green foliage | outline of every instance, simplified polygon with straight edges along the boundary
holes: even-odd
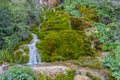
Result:
[[[34,77],[36,77],[32,70],[30,69],[32,68],[27,67],[23,67],[13,66],[11,67],[5,72],[1,74],[0,75],[0,80],[36,80],[36,78]]]
[[[67,5],[64,6],[64,10],[71,14],[71,15],[75,17],[79,17],[80,15],[79,9],[78,11],[76,8],[76,3],[71,3],[73,4]]]
[[[45,36],[43,40],[42,39],[40,43],[37,43],[37,47],[40,51],[41,55],[43,61],[51,61],[60,60],[77,59],[81,56],[93,56],[95,53],[93,49],[91,48],[91,44],[88,38],[85,38],[85,33],[81,31],[66,30],[62,30],[58,32],[53,31],[49,31]]]
[[[14,55],[13,53],[14,63],[27,63],[29,60],[29,54],[25,54],[20,51],[17,51]]]
[[[0,50],[0,64],[6,61],[7,62],[11,62],[12,64],[13,60],[12,54],[9,54],[8,50],[2,49],[4,50]]]
[[[119,46],[119,40],[120,36],[119,35],[120,33],[118,31],[120,30],[119,27],[120,26],[118,22],[114,22],[116,23],[113,23],[106,25],[102,23],[98,23],[96,24],[97,28],[96,26],[97,30],[93,33],[95,33],[95,36],[94,37],[99,39],[99,41],[103,44],[102,49],[105,50],[114,50],[115,49],[118,44]]]
[[[120,74],[119,67],[119,49],[118,47],[120,43],[119,44],[120,40],[119,42],[120,39],[119,34],[119,29],[120,31],[119,26],[120,28],[119,20],[120,10],[119,4],[114,4],[108,0],[98,0],[100,1],[92,0],[76,0],[80,5],[81,3],[80,10],[82,15],[83,13],[83,17],[85,20],[86,17],[87,11],[84,9],[92,9],[93,11],[89,11],[92,12],[94,14],[94,10],[95,12],[96,16],[92,15],[94,19],[94,17],[98,16],[96,17],[98,18],[94,20],[96,21],[94,25],[96,26],[96,31],[94,31],[94,38],[100,39],[99,40],[99,44],[103,46],[101,46],[102,50],[108,51],[107,50],[114,52],[114,55],[110,55],[106,57],[103,63],[104,63],[104,66],[108,67],[112,72],[112,76],[116,78],[118,80],[120,80],[119,75]],[[87,18],[88,21],[89,17],[89,15]],[[86,13],[86,14],[84,14],[84,10]],[[92,19],[91,17],[90,19]],[[85,18],[84,17],[85,15]]]
[[[0,4],[0,10],[2,13],[0,15],[1,22],[0,25],[0,38],[1,42],[0,40],[2,46],[0,47],[2,48],[6,48],[10,50],[11,50],[15,47],[16,47],[19,42],[19,41],[24,40],[26,40],[28,37],[29,31],[29,27],[27,23],[28,23],[28,17],[29,19],[28,11],[31,11],[27,8],[29,7],[26,7],[25,3],[18,3],[8,2],[10,1],[4,2],[5,1],[1,2],[0,1],[1,6]]]
[[[29,50],[28,46],[25,46],[23,49],[27,55],[29,52]]]
[[[54,12],[52,11],[48,11],[46,14],[46,21],[42,24],[41,29],[43,31],[56,30],[62,30],[69,29],[69,14],[63,11],[58,11]],[[61,23],[62,23],[62,24],[61,25]]]
[[[118,80],[120,80],[120,74],[119,76],[120,72],[120,60],[119,55],[120,57],[120,50],[119,52],[120,46],[118,46],[114,51],[114,55],[108,55],[103,62],[103,65],[109,68],[112,72],[112,76],[116,78]]]
[[[91,48],[91,45],[89,37],[87,37],[84,30],[88,28],[92,27],[91,23],[87,22],[85,19],[79,18],[75,18],[75,16],[72,16],[70,15],[66,12],[62,10],[55,10],[57,11],[48,10],[47,12],[46,10],[45,18],[46,18],[44,22],[41,25],[41,27],[40,32],[36,24],[32,26],[34,26],[32,30],[32,32],[36,33],[41,41],[37,43],[37,47],[41,55],[42,59],[42,61],[47,61],[64,60],[73,59],[77,59],[81,56],[93,56],[95,54],[95,50]],[[90,17],[89,17],[90,19],[92,18]],[[67,3],[66,5],[68,5]],[[93,12],[94,14],[94,11]]]
[[[73,1],[75,2],[71,2],[71,0],[64,0],[64,4],[63,4],[59,6],[58,7],[57,9],[63,10],[63,9],[71,15],[75,17],[79,17],[80,15],[80,13],[78,9],[76,8],[77,2]]]

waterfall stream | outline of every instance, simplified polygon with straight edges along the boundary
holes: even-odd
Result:
[[[30,43],[29,45],[28,43],[29,51],[29,60],[28,65],[39,64],[41,63],[41,58],[38,52],[36,47],[36,43],[38,40],[37,35],[32,33],[33,39]]]

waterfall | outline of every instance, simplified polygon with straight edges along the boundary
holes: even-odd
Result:
[[[38,40],[37,35],[36,34],[32,34],[33,38],[33,39],[30,43],[29,45],[28,43],[29,51],[29,60],[28,65],[39,64],[41,63],[41,58],[38,52],[36,47],[36,43]]]

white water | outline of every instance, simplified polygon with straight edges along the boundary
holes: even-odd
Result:
[[[38,40],[38,39],[36,34],[32,34],[33,38],[33,39],[29,45],[28,43],[29,51],[29,60],[28,65],[39,64],[41,63],[41,58],[38,52],[36,47],[36,43]]]

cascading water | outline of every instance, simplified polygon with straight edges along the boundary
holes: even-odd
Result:
[[[28,65],[39,64],[41,63],[41,58],[38,52],[36,47],[36,43],[38,40],[37,35],[36,34],[32,34],[33,38],[33,39],[30,43],[29,45],[28,43],[29,51],[29,60]]]

